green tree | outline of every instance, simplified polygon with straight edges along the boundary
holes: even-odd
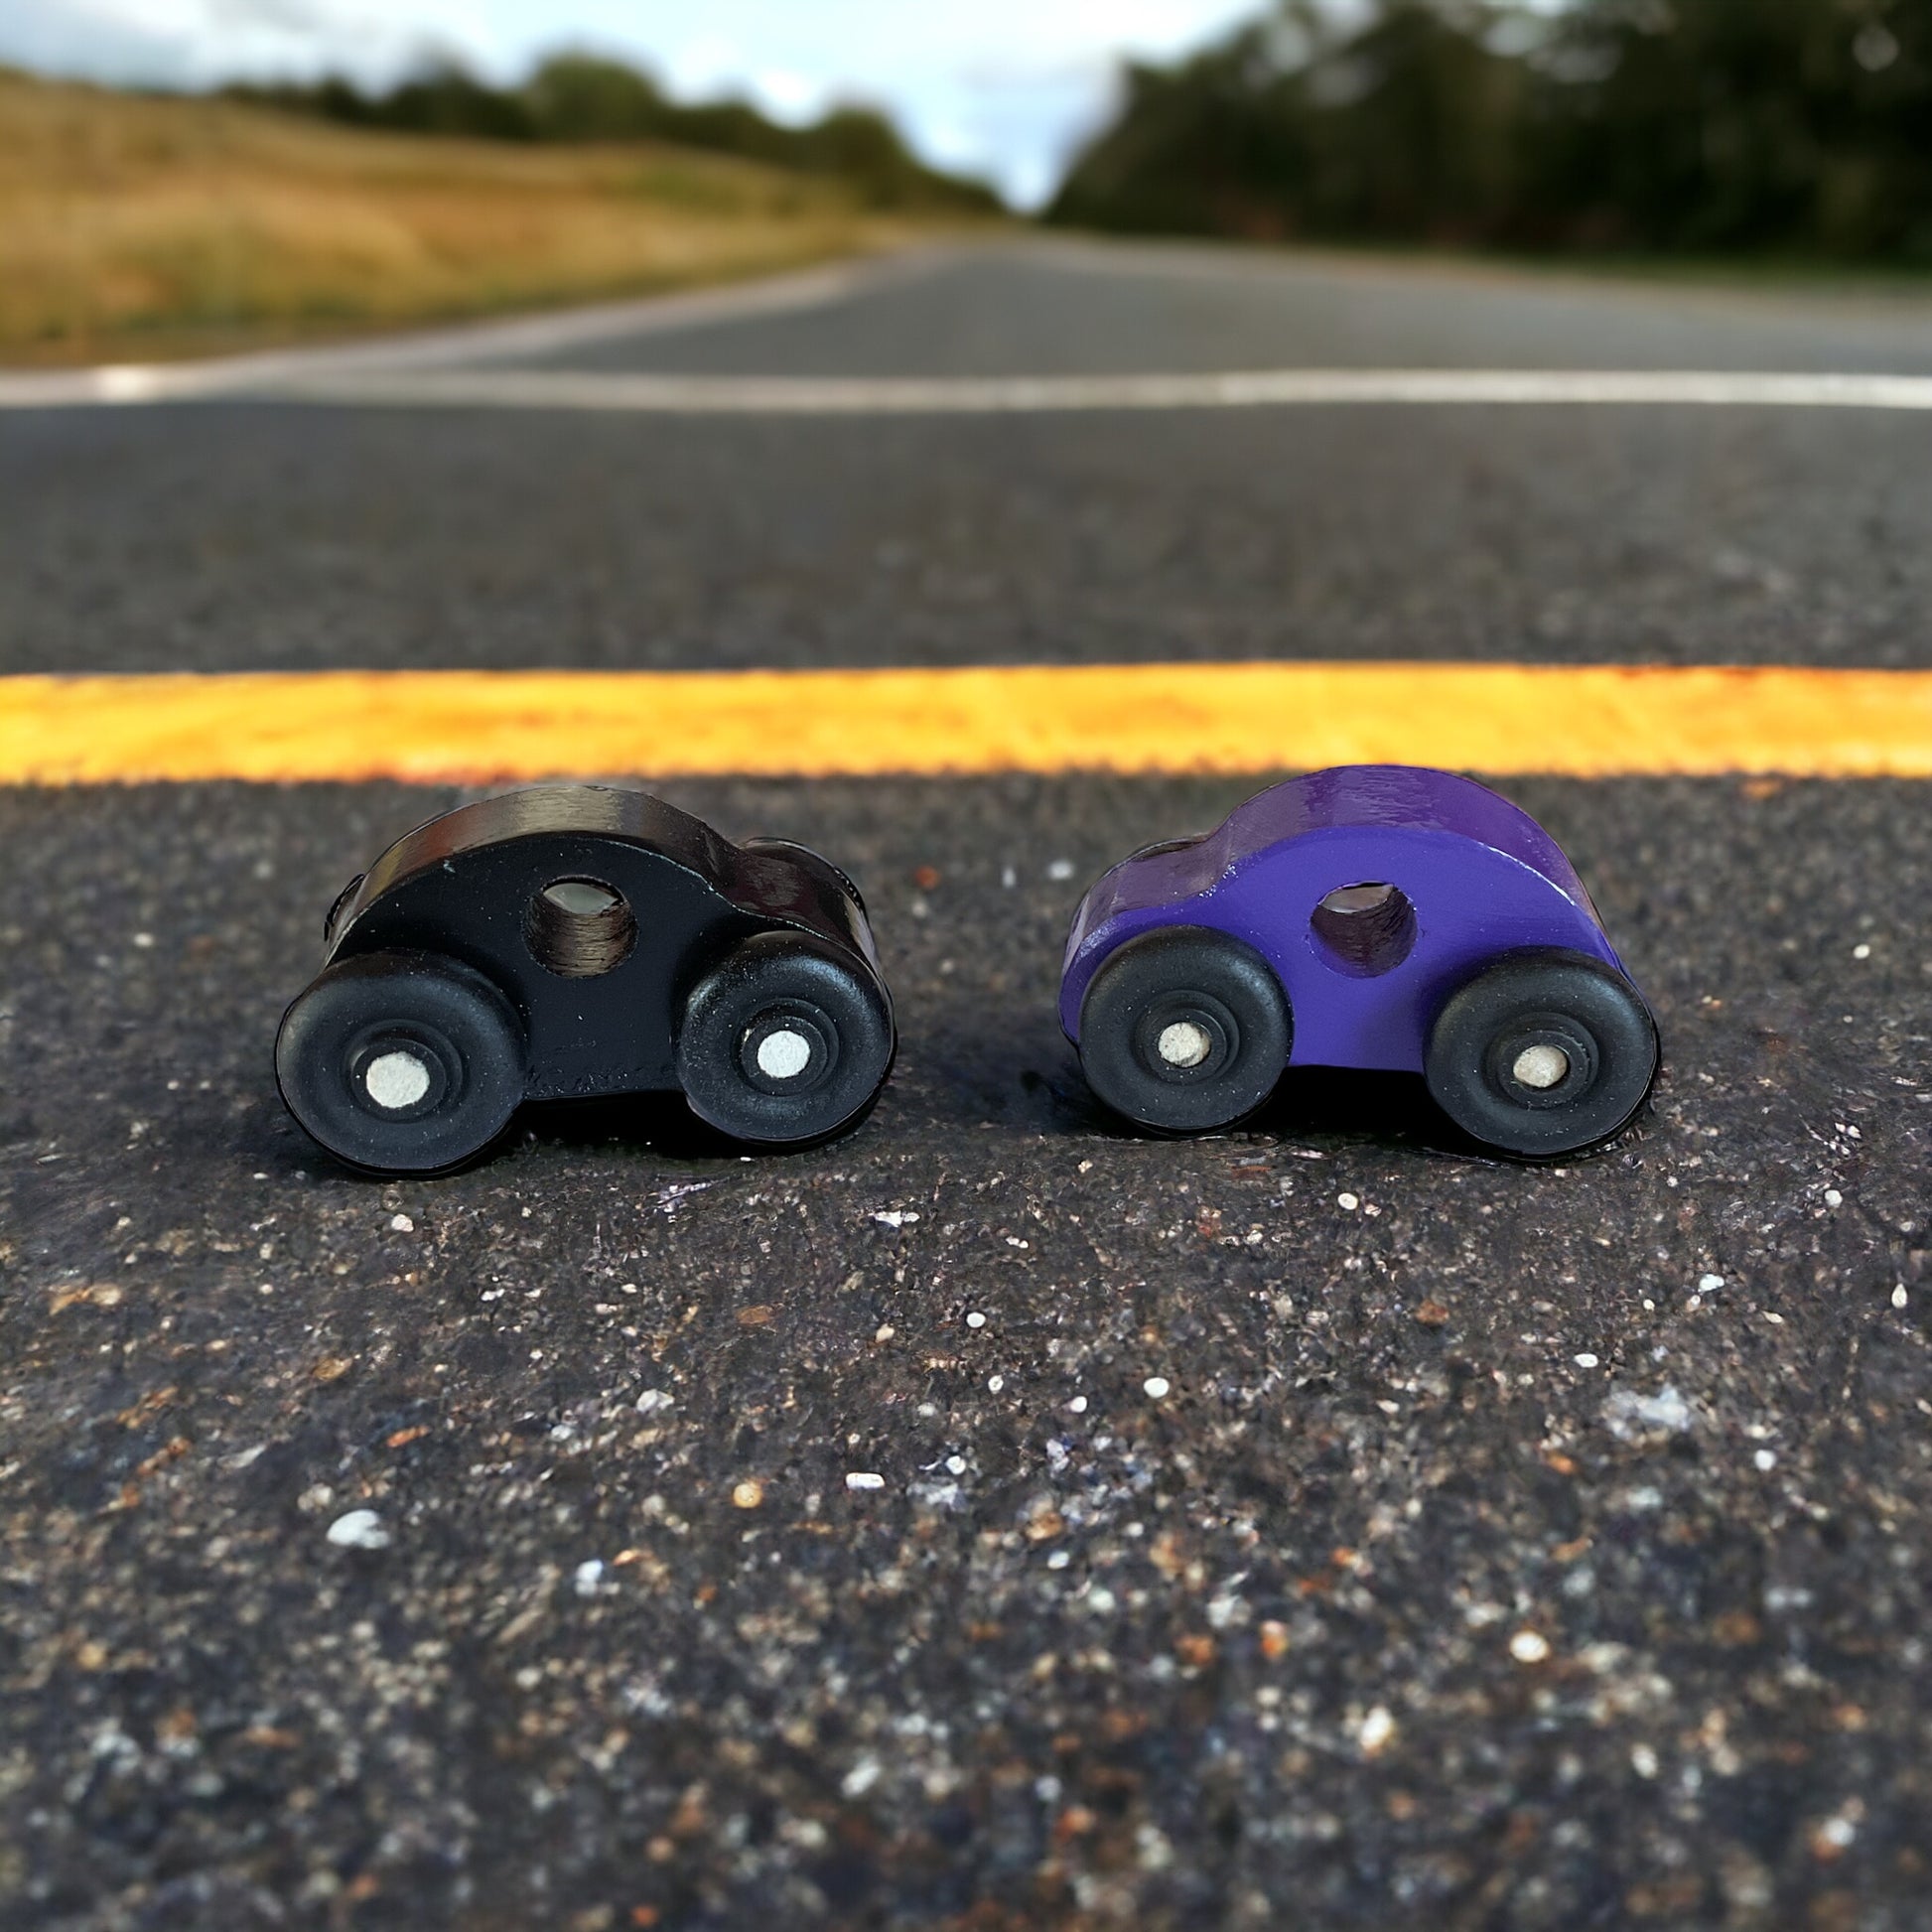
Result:
[[[1489,0],[1376,0],[1367,18],[1346,26],[1314,0],[1293,0],[1173,68],[1130,68],[1120,114],[1072,166],[1048,218],[1104,227],[1241,235],[1447,241],[1536,248],[1785,252],[1821,256],[1932,260],[1932,0],[1576,0],[1555,16]]]
[[[386,92],[364,92],[343,77],[328,77],[315,83],[245,84],[227,90],[238,97],[354,125],[424,134],[556,142],[655,140],[718,152],[845,182],[873,207],[997,212],[1003,204],[987,184],[930,168],[913,156],[888,116],[868,107],[840,106],[803,128],[776,124],[748,102],[731,98],[691,104],[668,99],[650,76],[617,61],[582,53],[561,53],[544,60],[520,86],[496,89],[456,65],[441,65],[404,80]]]
[[[1562,18],[1546,49],[1523,201],[1527,233],[1666,250],[1785,249],[1851,256],[1932,254],[1932,5],[1913,0],[1585,0]]]
[[[562,141],[614,141],[659,136],[668,105],[651,77],[622,63],[579,53],[560,53],[541,62],[520,90],[532,123],[544,139]]]

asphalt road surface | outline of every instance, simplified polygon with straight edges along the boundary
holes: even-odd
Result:
[[[814,1154],[745,1162],[653,1111],[528,1115],[500,1155],[461,1177],[393,1186],[345,1177],[299,1136],[274,1096],[268,1046],[342,879],[453,794],[391,787],[192,787],[0,794],[0,1918],[9,1928],[1334,1927],[1918,1928],[1932,1920],[1932,1389],[1925,1340],[1932,1095],[1932,817],[1923,785],[1662,780],[1508,785],[1567,845],[1662,1019],[1668,1069],[1644,1124],[1600,1159],[1534,1172],[1470,1158],[1404,1081],[1294,1077],[1251,1132],[1181,1145],[1132,1139],[1100,1118],[1051,1017],[1063,920],[1089,877],[1138,842],[1212,822],[1242,783],[1067,778],[671,785],[730,834],[774,828],[824,845],[866,886],[901,1017],[897,1074],[860,1132]],[[1926,664],[1932,419],[1882,414],[1461,408],[784,423],[221,404],[0,419],[0,669],[824,664],[1313,655]],[[887,275],[829,306],[583,347],[575,366],[867,374],[1395,363],[1932,368],[1932,309],[1899,297],[1792,299],[1189,254],[1013,251]]]

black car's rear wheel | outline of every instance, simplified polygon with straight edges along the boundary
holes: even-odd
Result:
[[[1096,1095],[1128,1119],[1166,1134],[1201,1133],[1230,1126],[1255,1110],[1271,1094],[1286,1064],[1293,1033],[1287,999],[1271,967],[1255,949],[1228,935],[1202,927],[1174,926],[1146,932],[1118,946],[1097,971],[1082,1001],[1079,1047],[1082,1068]]]
[[[1621,1131],[1644,1105],[1658,1068],[1659,1046],[1653,1018],[1633,986],[1611,967],[1585,954],[1554,949],[1509,954],[1484,968],[1449,996],[1432,1028],[1425,1072],[1431,1093],[1449,1116],[1474,1139],[1522,1159],[1554,1158],[1590,1148]]]
[[[504,1129],[525,1091],[526,1048],[522,1029],[505,996],[483,975],[453,960],[427,953],[392,951],[354,957],[328,967],[290,1006],[277,1035],[276,1074],[285,1102],[301,1126],[330,1153],[350,1166],[377,1173],[432,1173],[458,1167],[485,1149]]]
[[[888,1075],[896,1046],[892,1011],[883,986],[859,967],[803,934],[771,933],[752,937],[703,977],[686,1002],[677,1039],[677,1071],[689,1106],[699,1117],[738,1140],[770,1146],[817,1141],[856,1121],[873,1102]]]

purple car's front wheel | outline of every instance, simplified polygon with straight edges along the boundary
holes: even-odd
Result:
[[[1082,1002],[1079,1050],[1086,1079],[1102,1100],[1138,1125],[1171,1135],[1200,1133],[1230,1126],[1258,1108],[1276,1086],[1288,1056],[1292,1033],[1288,1002],[1273,971],[1259,953],[1236,938],[1204,928],[1177,926],[1148,931],[1118,947],[1097,972]]]

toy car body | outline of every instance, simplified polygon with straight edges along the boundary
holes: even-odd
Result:
[[[682,1090],[694,1113],[741,1141],[782,1146],[820,1139],[861,1116],[885,1080],[895,1049],[894,1016],[862,900],[848,880],[820,855],[780,839],[733,845],[699,820],[641,792],[562,785],[492,797],[438,817],[397,841],[339,897],[326,922],[326,967],[286,1012],[275,1047],[278,1081],[292,1113],[313,1138],[349,1165],[379,1173],[434,1173],[462,1164],[490,1144],[522,1101]]]
[[[1447,772],[1404,766],[1351,766],[1290,779],[1248,800],[1211,834],[1146,848],[1108,871],[1081,899],[1067,940],[1060,997],[1060,1021],[1098,1094],[1132,1119],[1161,1131],[1190,1132],[1228,1125],[1261,1104],[1289,1064],[1422,1072],[1443,1108],[1476,1139],[1525,1158],[1572,1153],[1620,1131],[1646,1099],[1658,1063],[1655,1023],[1608,941],[1585,887],[1555,841],[1524,812],[1478,782]]]

